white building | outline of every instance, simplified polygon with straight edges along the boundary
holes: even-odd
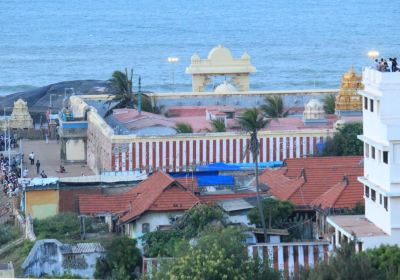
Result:
[[[328,218],[328,222],[332,225],[335,230],[332,242],[337,245],[342,241],[356,236],[358,241],[358,250],[363,250],[385,244],[400,244],[400,218],[399,214],[400,208],[400,112],[399,108],[400,100],[400,73],[394,72],[381,72],[367,67],[363,72],[363,83],[366,88],[358,93],[363,96],[363,134],[358,137],[364,144],[364,176],[357,179],[364,185],[365,216],[333,216]]]

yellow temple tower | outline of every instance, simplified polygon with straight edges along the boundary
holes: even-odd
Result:
[[[361,82],[362,77],[355,72],[353,68],[350,68],[348,72],[346,72],[343,76],[339,93],[336,97],[335,110],[337,114],[348,115],[361,115],[362,111],[362,101],[361,96],[357,94],[357,90],[365,88]]]

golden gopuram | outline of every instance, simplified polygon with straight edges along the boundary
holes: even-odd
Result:
[[[348,72],[346,72],[343,76],[339,93],[336,97],[336,103],[335,107],[336,113],[343,114],[361,114],[362,106],[362,101],[361,96],[357,94],[357,90],[365,88],[361,82],[362,77],[355,72],[353,68],[350,68]]]

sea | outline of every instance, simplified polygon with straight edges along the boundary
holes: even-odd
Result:
[[[210,50],[217,45],[222,44],[231,49],[234,56],[239,57],[246,51],[251,57],[251,61],[258,71],[251,76],[251,89],[276,90],[292,89],[337,88],[340,83],[341,75],[351,67],[359,71],[365,66],[373,64],[366,54],[370,50],[378,50],[383,57],[400,57],[400,0],[249,0],[245,1],[209,0],[66,0],[0,0],[0,96],[67,80],[92,79],[108,80],[113,71],[133,68],[135,74],[141,76],[143,90],[162,92],[191,90],[191,76],[184,73],[190,62],[190,58],[195,52],[204,59]],[[215,78],[208,89],[212,90],[224,78]],[[172,64],[167,61],[167,57],[177,57],[179,62]]]

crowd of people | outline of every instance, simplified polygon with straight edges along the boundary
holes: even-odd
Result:
[[[9,196],[13,196],[17,195],[21,187],[21,186],[18,182],[19,174],[18,170],[16,167],[16,161],[14,164],[13,159],[15,162],[15,158],[13,158],[10,162],[9,159],[2,154],[0,154],[0,162],[2,174],[1,179],[1,183],[4,194],[8,195]]]
[[[5,151],[6,149],[6,143],[7,145],[7,149],[10,144],[11,149],[13,149],[17,147],[18,146],[17,143],[16,139],[11,135],[11,137],[4,137],[6,136],[2,134],[1,136],[0,134],[0,149],[1,151]]]
[[[400,70],[399,66],[398,68],[397,58],[395,56],[394,58],[390,58],[387,60],[383,58],[379,59],[375,59],[375,66],[376,70],[383,72],[399,72]]]

